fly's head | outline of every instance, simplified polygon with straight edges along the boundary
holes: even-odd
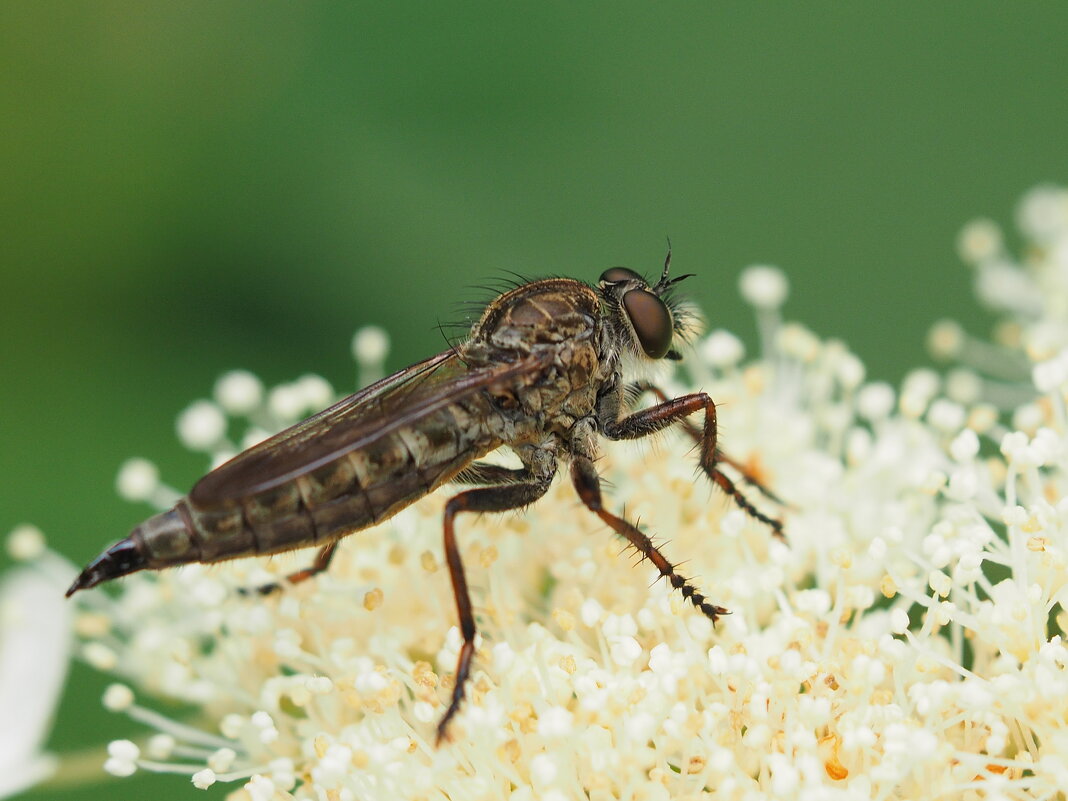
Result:
[[[649,364],[664,359],[675,361],[682,359],[676,346],[689,335],[694,327],[695,319],[675,293],[673,287],[693,274],[688,274],[669,279],[670,249],[660,279],[653,285],[637,272],[623,267],[613,267],[603,272],[599,279],[598,288],[604,308],[604,319],[614,345],[626,361]]]

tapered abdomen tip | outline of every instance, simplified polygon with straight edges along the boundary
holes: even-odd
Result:
[[[83,571],[67,590],[65,594],[67,598],[71,597],[74,593],[89,586],[85,581],[85,575]]]
[[[143,569],[148,566],[142,547],[133,537],[128,537],[109,548],[88,564],[66,592],[66,597],[70,597],[79,590],[91,588],[102,582]]]

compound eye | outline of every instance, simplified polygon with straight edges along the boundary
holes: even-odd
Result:
[[[644,282],[644,278],[635,272],[627,268],[621,267],[614,267],[606,270],[602,273],[599,279],[600,283],[615,283],[636,280]]]
[[[643,289],[635,289],[626,293],[622,299],[622,304],[644,352],[653,359],[663,358],[670,350],[673,333],[673,324],[670,312],[664,302],[656,295]]]

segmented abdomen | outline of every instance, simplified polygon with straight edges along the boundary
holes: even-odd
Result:
[[[270,489],[202,509],[187,496],[167,516],[177,515],[185,522],[181,533],[174,524],[162,527],[152,525],[154,518],[138,528],[153,568],[192,562],[213,562],[250,555],[275,553],[325,543],[382,521],[454,477],[467,464],[502,444],[491,432],[490,418],[497,413],[484,396],[475,396],[433,412],[415,424],[385,433],[367,446],[353,450],[324,465]]]

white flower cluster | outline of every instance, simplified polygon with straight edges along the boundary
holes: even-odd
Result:
[[[635,567],[608,530],[579,504],[567,480],[522,514],[460,517],[457,526],[481,634],[467,700],[441,748],[434,748],[434,728],[448,701],[460,640],[448,576],[441,559],[442,512],[448,489],[345,541],[329,572],[268,599],[236,592],[310,563],[311,554],[136,574],[122,581],[120,594],[81,593],[82,655],[145,693],[179,699],[201,709],[196,729],[141,706],[126,683],[109,689],[105,703],[160,731],[143,745],[113,743],[108,768],[121,775],[137,768],[185,773],[196,787],[238,781],[232,799],[399,800],[803,799],[1053,798],[1068,785],[1068,621],[1068,445],[1064,405],[1068,368],[1068,194],[1044,188],[1025,200],[1021,221],[1029,244],[1022,264],[1009,260],[991,223],[969,225],[960,246],[1007,317],[984,365],[1034,365],[1034,386],[1013,385],[1021,400],[1010,418],[982,396],[988,381],[969,367],[943,378],[928,369],[912,372],[899,391],[866,379],[862,363],[844,347],[777,318],[788,285],[775,268],[761,267],[740,284],[761,315],[763,358],[747,366],[738,340],[720,331],[698,344],[691,380],[668,382],[670,395],[701,387],[719,402],[724,448],[786,501],[783,510],[748,489],[758,506],[785,519],[785,545],[696,476],[692,442],[672,432],[650,443],[604,445],[609,507],[643,523],[711,600],[732,610],[715,628],[643,565]],[[185,414],[180,428],[189,444],[230,453],[223,412],[261,422],[310,402],[311,379],[289,386],[303,400],[284,403],[245,373],[220,381],[215,402]],[[128,496],[163,501],[155,472],[139,463],[130,469]],[[980,346],[944,323],[931,336],[944,355]],[[360,346],[380,363],[384,346],[369,336]]]

